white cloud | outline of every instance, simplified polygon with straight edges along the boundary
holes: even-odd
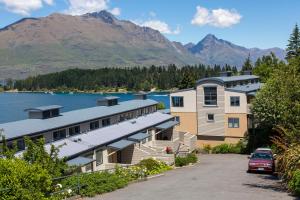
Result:
[[[37,10],[43,7],[43,4],[53,5],[53,0],[0,0],[0,3],[4,5],[7,10],[14,13],[26,16],[30,15],[31,12],[35,10]]]
[[[177,28],[174,30],[172,30],[170,26],[165,22],[159,20],[153,19],[154,20],[142,21],[135,21],[133,22],[141,26],[149,27],[153,29],[157,30],[162,33],[165,34],[179,34],[180,32],[180,28],[178,25]]]
[[[73,15],[80,15],[93,12],[97,12],[103,10],[108,10],[109,8],[109,0],[68,0],[69,4],[69,7],[66,11],[65,9],[65,13]],[[108,11],[115,15],[120,15],[121,13],[121,12],[120,8],[114,8],[111,10]]]
[[[152,11],[150,11],[149,14],[151,17],[156,17],[156,13]]]
[[[220,9],[209,10],[206,8],[199,6],[197,6],[197,10],[195,15],[191,22],[193,25],[197,25],[201,26],[206,25],[210,25],[215,27],[219,27],[223,28],[232,26],[239,23],[242,17],[236,10],[230,10],[219,8]]]
[[[118,7],[114,8],[108,11],[111,13],[116,16],[118,16],[122,13],[121,12],[120,8],[116,8]]]

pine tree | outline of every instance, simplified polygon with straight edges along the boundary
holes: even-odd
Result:
[[[249,54],[244,63],[241,70],[242,72],[247,71],[252,71],[253,68],[252,63],[250,58],[250,54]]]
[[[290,43],[288,43],[286,51],[287,51],[286,58],[287,60],[292,58],[300,56],[300,34],[299,29],[297,24],[296,24],[291,35],[290,34],[290,39],[287,41]]]

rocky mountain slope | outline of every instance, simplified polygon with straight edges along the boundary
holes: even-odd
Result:
[[[178,42],[171,42],[158,31],[147,27],[141,27],[129,21],[119,20],[111,14],[105,11],[91,13],[80,16],[73,16],[61,14],[53,14],[49,16],[40,18],[25,18],[12,24],[0,29],[0,79],[11,78],[23,78],[33,75],[42,74],[59,71],[71,68],[90,68],[113,67],[122,67],[161,65],[176,64],[180,66],[187,64],[196,64],[200,63],[209,64],[230,64],[240,67],[250,52],[253,61],[260,56],[267,54],[273,50],[280,59],[284,57],[284,51],[278,48],[262,50],[260,49],[249,49],[235,45],[224,40],[218,39],[212,35],[208,35],[196,45],[191,43],[184,45]]]

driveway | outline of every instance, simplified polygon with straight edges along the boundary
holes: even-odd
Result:
[[[125,188],[114,192],[95,197],[89,199],[114,200],[201,200],[269,200],[277,200],[275,199],[285,200],[296,199],[295,197],[289,196],[286,192],[281,190],[280,185],[280,181],[273,176],[264,174],[250,174],[246,173],[248,158],[244,155],[200,155],[200,162],[194,166],[173,170],[168,172],[163,176],[151,179],[147,181],[132,184]]]

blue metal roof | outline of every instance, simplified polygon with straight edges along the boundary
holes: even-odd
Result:
[[[140,132],[142,133],[138,133],[133,135],[127,138],[129,139],[127,140],[136,141],[138,142],[143,140],[149,137],[150,137],[150,135],[146,133]]]
[[[124,149],[129,146],[135,144],[135,142],[133,141],[123,139],[121,140],[108,145],[107,147],[117,150],[121,150]]]
[[[121,102],[117,105],[108,107],[106,106],[100,106],[89,108],[76,110],[68,112],[61,113],[61,115],[57,117],[46,119],[28,119],[19,121],[0,124],[0,129],[3,129],[6,139],[10,139],[32,134],[37,133],[44,132],[56,129],[74,124],[78,124],[86,121],[90,121],[95,119],[102,118],[116,114],[157,104],[157,102],[153,100],[148,99],[146,100],[133,100]]]
[[[80,157],[77,157],[68,161],[67,162],[68,165],[71,166],[83,166],[88,164],[94,161],[93,159],[79,156]]]
[[[214,81],[222,83],[232,82],[239,81],[255,79],[257,79],[260,77],[253,75],[238,75],[240,76],[236,76],[220,77],[214,77],[204,78],[197,81],[197,84],[200,84],[204,82]]]
[[[161,109],[163,110],[159,110],[157,111],[165,114],[170,114],[171,113],[170,109]]]
[[[157,129],[167,129],[173,127],[178,124],[180,123],[177,121],[169,121],[164,123],[163,123],[156,126]]]
[[[58,109],[63,108],[62,106],[58,105],[50,105],[48,106],[43,106],[32,108],[25,109],[24,111],[45,111],[54,109]]]
[[[87,133],[78,135],[61,140],[51,143],[45,145],[46,151],[50,151],[52,145],[57,147],[61,146],[58,156],[61,158],[66,157],[70,157],[77,156],[84,152],[103,146],[108,145],[115,142],[119,140],[125,139],[132,135],[140,132],[143,130],[153,127],[157,125],[165,122],[174,118],[172,115],[164,114],[157,112],[143,116],[139,117],[135,119],[122,122],[121,123],[98,129],[91,131]],[[18,155],[23,153],[19,152]]]
[[[262,83],[253,83],[255,84],[240,85],[233,87],[228,88],[224,89],[227,91],[238,92],[250,93],[248,92],[255,92],[259,90],[263,85]]]
[[[119,97],[115,96],[104,96],[106,97],[99,98],[98,101],[111,100],[119,99]]]

